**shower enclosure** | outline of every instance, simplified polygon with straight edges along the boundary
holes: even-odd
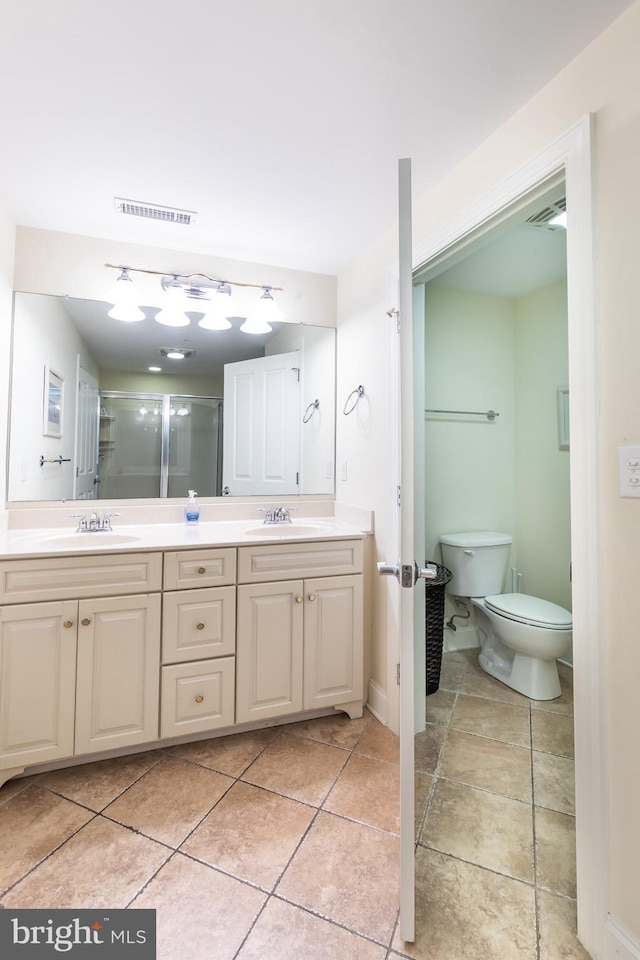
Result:
[[[201,496],[218,496],[221,492],[222,446],[222,398],[179,395],[105,391],[100,393],[97,487],[98,499],[128,499],[164,497],[185,498],[191,488]]]

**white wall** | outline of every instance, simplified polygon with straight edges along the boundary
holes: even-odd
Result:
[[[100,370],[99,375],[100,390],[129,392],[158,393],[162,394],[166,393],[214,397],[223,397],[223,383],[221,377],[198,377],[174,375],[161,373],[157,374],[131,373],[109,370]]]
[[[640,915],[637,892],[640,885],[640,769],[636,761],[640,719],[640,650],[635,625],[640,619],[640,553],[640,502],[618,497],[616,446],[640,440],[640,381],[637,371],[640,348],[640,287],[637,282],[638,224],[640,220],[640,192],[637,188],[640,124],[640,3],[634,5],[536,96],[414,206],[414,239],[417,244],[433,236],[567,131],[588,112],[595,113],[595,185],[598,244],[597,275],[600,325],[599,384],[602,408],[600,431],[602,504],[600,530],[603,576],[601,584],[607,664],[605,685],[609,732],[610,860],[610,910],[640,943]],[[363,382],[370,393],[366,425],[338,415],[337,460],[348,458],[353,467],[346,482],[337,482],[337,498],[375,509],[377,559],[388,559],[388,491],[386,470],[388,389],[387,368],[387,275],[398,255],[394,230],[365,249],[338,278],[338,409],[344,392]],[[385,635],[390,585],[383,581],[377,584],[374,612],[374,663],[387,661]],[[389,170],[389,195],[395,195],[395,171]]]
[[[77,364],[79,356],[84,369],[97,376],[97,366],[60,301],[47,297],[16,298],[13,343],[13,368],[10,437],[8,500],[66,500],[73,497],[77,392]],[[43,436],[44,373],[45,365],[63,379],[63,412],[62,437]],[[46,459],[62,458],[71,462],[39,465],[42,455]]]
[[[561,281],[515,302],[516,502],[515,534],[517,567],[522,575],[520,591],[572,608],[569,572],[570,558],[570,517],[569,452],[558,447],[557,410],[557,388],[568,383],[567,307],[566,282]]]
[[[476,411],[496,410],[500,415],[492,422],[484,418],[427,417],[425,421],[427,558],[441,561],[438,543],[441,534],[478,530],[495,530],[515,534],[515,330],[513,301],[504,298],[454,291],[427,284],[425,291],[425,408]]]
[[[0,206],[0,451],[6,450],[9,418],[8,400],[11,348],[12,304],[15,234],[15,226],[6,213],[5,209]],[[4,529],[6,518],[2,509],[6,496],[6,475],[4,469],[0,469],[0,529]]]

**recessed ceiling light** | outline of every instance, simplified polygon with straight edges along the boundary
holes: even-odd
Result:
[[[151,366],[147,369],[151,372],[161,372],[162,368],[157,366]]]
[[[184,359],[189,359],[195,354],[195,350],[187,348],[161,348],[159,351],[160,355],[167,358],[179,360]]]

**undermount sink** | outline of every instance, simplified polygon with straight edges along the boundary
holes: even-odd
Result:
[[[323,523],[302,523],[290,522],[292,523],[272,524],[264,524],[252,529],[245,531],[247,535],[251,536],[278,537],[319,536],[328,531],[327,525]]]
[[[76,547],[81,550],[83,546],[95,546],[102,545],[106,546],[136,542],[140,540],[140,537],[124,534],[120,534],[109,531],[91,531],[57,536],[43,537],[39,539],[39,544],[54,547]]]

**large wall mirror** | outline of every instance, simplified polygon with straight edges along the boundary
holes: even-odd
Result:
[[[240,317],[225,331],[211,331],[198,327],[199,312],[188,313],[189,327],[173,328],[156,323],[151,307],[141,323],[124,323],[108,317],[108,303],[38,294],[16,293],[14,299],[11,396],[8,462],[8,502],[96,499],[183,498],[193,488],[202,496],[332,494],[334,490],[335,406],[335,329],[277,322],[270,333],[257,335],[242,333]]]

